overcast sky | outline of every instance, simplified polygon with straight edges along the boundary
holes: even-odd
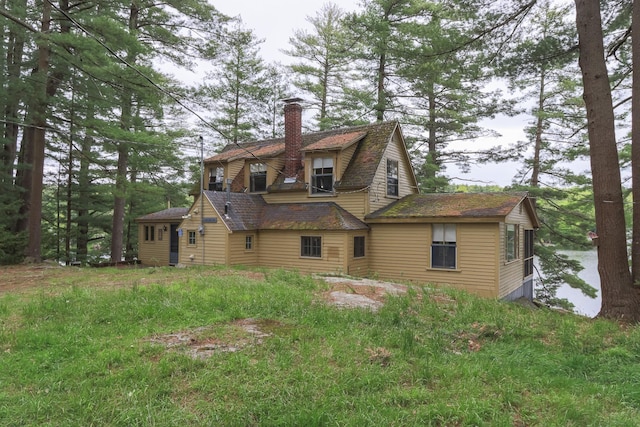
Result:
[[[307,21],[307,17],[314,17],[320,10],[325,3],[335,3],[346,12],[352,12],[359,9],[359,0],[342,0],[331,2],[324,0],[210,0],[215,7],[221,12],[232,17],[241,16],[245,27],[252,29],[259,38],[264,40],[261,50],[263,58],[269,62],[276,61],[288,64],[288,58],[279,51],[289,47],[288,42],[295,29],[311,29],[311,24]]]
[[[289,58],[280,51],[289,48],[289,39],[297,28],[311,30],[311,24],[307,21],[307,17],[314,17],[320,10],[327,0],[210,0],[213,5],[221,12],[231,17],[240,16],[245,27],[254,31],[255,35],[264,41],[261,47],[262,58],[269,62],[280,62],[286,64],[290,62]],[[517,164],[490,164],[473,167],[471,174],[463,174],[451,165],[446,172],[448,176],[466,179],[471,181],[455,180],[456,183],[509,185],[517,169]],[[477,142],[470,144],[470,149],[485,148],[498,145],[506,146],[524,138],[523,128],[525,124],[526,118],[503,118],[482,125],[490,127],[502,134],[502,138],[492,141]],[[333,2],[346,12],[352,12],[360,9],[360,0],[340,0]]]

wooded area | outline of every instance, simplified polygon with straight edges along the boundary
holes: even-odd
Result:
[[[640,44],[631,34],[639,6],[628,0],[622,2],[579,0],[574,3],[527,0],[473,1],[363,0],[358,11],[350,13],[328,3],[309,18],[310,30],[292,28],[287,54],[293,61],[289,66],[268,62],[260,56],[261,40],[240,21],[219,14],[214,0],[171,0],[160,3],[144,0],[79,1],[0,0],[0,64],[4,77],[0,94],[3,132],[0,171],[0,264],[56,259],[63,263],[135,259],[137,240],[133,218],[168,206],[188,206],[189,192],[199,180],[200,136],[208,154],[228,143],[282,135],[282,98],[302,97],[313,116],[305,124],[310,131],[392,119],[400,120],[423,192],[469,190],[450,186],[446,166],[454,164],[464,169],[478,163],[518,160],[522,166],[510,188],[529,191],[535,199],[542,224],[536,249],[546,280],[542,295],[553,304],[554,289],[565,281],[590,293],[590,287],[575,276],[580,267],[554,251],[549,242],[562,247],[588,247],[587,231],[597,231],[604,316],[640,321],[637,278],[640,267],[640,207],[632,201],[640,195],[638,108],[640,84],[632,64]],[[527,138],[510,146],[479,150],[473,142],[496,133],[481,126],[482,120],[500,115],[529,114]],[[575,170],[571,165],[576,159],[591,159],[591,174]],[[199,79],[187,83],[171,76],[198,71]],[[626,236],[633,234],[630,255]]]

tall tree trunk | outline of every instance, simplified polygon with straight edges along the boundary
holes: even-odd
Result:
[[[123,254],[124,222],[127,192],[127,176],[129,156],[129,149],[128,144],[119,141],[118,148],[117,175],[114,196],[114,203],[112,227],[111,254],[111,262],[120,262]],[[131,94],[124,94],[123,99],[121,117],[121,125],[122,129],[132,131],[132,109],[133,99]],[[136,1],[132,1],[130,6],[129,29],[133,34],[137,31],[139,15],[139,9]],[[130,51],[127,56],[127,62],[134,65],[136,61],[136,54]]]
[[[588,129],[597,233],[599,237],[598,256],[598,269],[601,282],[602,298],[601,317],[631,321],[640,321],[640,299],[637,289],[632,286],[632,280],[627,257],[626,234],[619,161],[615,136],[614,118],[611,91],[605,62],[599,0],[576,0],[576,21],[579,38],[580,60],[584,89],[583,96],[587,111]]]
[[[42,19],[38,53],[38,63],[36,76],[40,86],[38,90],[39,94],[35,102],[33,110],[33,121],[34,127],[30,143],[27,147],[25,161],[30,167],[29,173],[30,177],[28,181],[30,185],[26,188],[26,205],[28,213],[27,221],[28,241],[26,252],[26,256],[36,262],[41,261],[41,232],[42,198],[44,165],[46,138],[47,90],[47,78],[49,70],[49,46],[45,35],[50,31],[51,17],[51,4],[47,1],[43,1]]]
[[[134,198],[129,198],[129,202],[128,213],[129,211],[128,219],[126,227],[125,250],[125,260],[129,261],[133,260],[135,253],[133,242],[134,241],[133,236],[137,229],[137,227],[132,223],[131,218],[135,211],[135,207],[136,207]],[[131,184],[135,185],[137,178],[137,171],[132,171],[130,180]]]
[[[539,90],[539,95],[537,113],[537,117],[535,134],[534,149],[532,164],[532,173],[531,175],[530,186],[536,188],[539,186],[540,164],[540,158],[542,147],[542,138],[544,121],[543,116],[545,109],[545,79],[546,71],[544,66],[542,66],[540,71]],[[532,198],[533,201],[535,205],[536,198]]]
[[[379,58],[378,66],[377,79],[377,102],[375,107],[376,113],[376,121],[380,122],[384,121],[384,116],[386,108],[386,91],[385,87],[386,67],[386,54],[382,53]]]
[[[78,183],[77,212],[77,226],[76,249],[76,260],[82,263],[86,263],[88,254],[89,228],[89,217],[90,178],[89,173],[91,149],[93,143],[93,139],[90,135],[86,135],[83,139],[81,145],[81,151],[79,157]],[[94,116],[93,108],[89,107],[87,114],[87,118],[90,123]]]
[[[111,259],[112,262],[119,262],[122,260],[123,250],[124,221],[127,191],[127,176],[129,152],[128,147],[125,143],[119,143],[118,152],[117,173],[114,197],[114,202],[112,226]]]
[[[632,232],[632,243],[631,247],[632,257],[632,282],[635,286],[640,285],[640,0],[634,0],[632,10],[632,60],[633,64],[632,79],[632,114],[631,118],[632,130],[631,158],[632,170],[632,188],[633,204],[632,215],[633,219]]]

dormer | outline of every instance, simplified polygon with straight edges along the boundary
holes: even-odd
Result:
[[[349,164],[359,141],[366,136],[366,131],[359,131],[348,133],[328,136],[306,146],[302,149],[305,161],[305,181],[309,183],[309,195],[314,196],[326,196],[335,195],[334,187],[336,183],[340,181],[346,169]]]

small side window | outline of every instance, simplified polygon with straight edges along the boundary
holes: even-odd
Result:
[[[196,231],[194,230],[188,230],[188,244],[189,246],[193,246],[196,245]]]
[[[153,225],[149,225],[144,227],[145,237],[144,241],[148,242],[152,242],[155,241],[155,226]]]
[[[365,236],[355,236],[354,239],[354,252],[353,254],[354,258],[358,258],[366,256],[365,255]]]

